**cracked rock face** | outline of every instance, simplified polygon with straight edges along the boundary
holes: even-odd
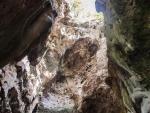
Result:
[[[130,0],[132,1],[125,0],[119,1],[121,0],[107,0],[105,7],[106,9],[104,13],[105,15],[105,29],[107,40],[108,49],[109,63],[109,67],[110,74],[118,79],[120,85],[119,86],[121,91],[122,99],[126,108],[129,113],[149,113],[150,111],[149,107],[150,109],[149,101],[150,103],[149,92],[150,88],[149,85],[150,75],[149,71],[150,67],[150,56],[149,52],[150,46],[149,33],[150,35],[150,29],[148,26],[150,25],[149,20],[150,13],[148,12],[150,3],[146,0],[141,1],[137,0]],[[98,0],[96,1],[100,1],[102,0]]]
[[[35,0],[30,1],[26,0],[20,1],[16,0],[12,2],[8,0],[4,1],[2,0],[0,3],[0,10],[3,12],[0,12],[1,17],[0,21],[0,42],[1,46],[0,53],[0,68],[1,66],[0,73],[1,78],[0,81],[0,96],[1,100],[0,101],[0,113],[36,113],[41,89],[42,84],[40,80],[39,73],[35,65],[40,62],[38,58],[44,52],[45,42],[49,33],[55,18],[57,15],[54,9],[54,4],[49,1]]]
[[[140,1],[130,0],[96,0],[96,2],[93,0],[36,0],[14,0],[13,2],[9,0],[1,0],[0,5],[0,68],[0,113],[149,113],[150,111],[149,73],[149,42],[148,38],[149,30],[149,2],[146,0]],[[101,10],[104,14],[104,18],[101,12]]]
[[[98,18],[94,18],[98,15],[93,15],[85,19],[87,21],[79,22],[81,16],[78,11],[74,13],[70,10],[72,6],[69,5],[68,2],[62,1],[53,2],[55,7],[59,13],[54,23],[55,14],[52,7],[49,10],[49,5],[36,15],[35,18],[27,18],[27,25],[25,28],[23,37],[25,41],[21,41],[18,45],[18,49],[14,50],[14,58],[21,61],[10,64],[6,64],[1,70],[1,90],[1,113],[37,113],[60,113],[64,112],[69,113],[89,113],[93,112],[98,113],[103,113],[104,111],[107,113],[112,113],[114,112],[121,113],[124,111],[124,107],[122,107],[122,101],[119,101],[121,97],[118,89],[114,90],[109,79],[112,79],[108,73],[108,67],[107,50],[106,39],[102,31],[103,27],[103,21]],[[46,39],[47,34],[52,23],[53,23],[53,26],[47,40]],[[76,17],[79,13],[79,17],[77,20]],[[112,109],[107,109],[108,107],[112,107]],[[32,36],[32,40],[30,39]],[[111,106],[115,106],[115,108]]]
[[[1,20],[0,18],[1,23],[0,24],[0,43],[1,47],[0,52],[0,65],[1,67],[8,63],[8,62],[12,62],[21,60],[37,43],[41,42],[46,39],[48,33],[56,16],[56,12],[54,10],[50,1],[35,0],[31,0],[30,2],[27,0],[21,0],[23,1],[16,0],[12,2],[8,0],[2,0],[0,4],[0,10],[3,12],[0,12]]]
[[[75,43],[71,48],[67,49],[63,57],[60,65],[62,65],[61,69],[62,68],[64,72],[65,77],[66,76],[72,76],[70,75],[74,76],[74,74],[80,73],[86,69],[86,67],[90,67],[88,65],[89,61],[90,63],[92,59],[96,53],[99,47],[98,48],[99,44],[98,46],[98,40],[95,40],[95,44],[93,41],[93,43],[88,39],[90,38],[80,38],[80,39],[75,42]],[[73,71],[71,72],[68,71]]]
[[[61,7],[63,12],[59,14],[55,22],[54,27],[50,35],[48,43],[49,49],[41,62],[45,65],[46,62],[50,62],[51,65],[46,65],[41,72],[46,74],[43,75],[46,77],[44,85],[43,96],[41,97],[40,104],[38,111],[40,113],[49,113],[53,112],[60,113],[93,113],[91,112],[98,113],[126,113],[122,102],[120,93],[115,85],[118,85],[110,82],[113,79],[116,81],[116,79],[111,77],[108,73],[108,67],[107,50],[106,39],[102,31],[103,27],[103,23],[99,22],[100,20],[95,19],[89,22],[80,23],[73,18],[70,14],[69,8],[67,3],[63,3]],[[47,68],[53,67],[53,71],[45,72]],[[112,83],[114,87],[111,86]]]
[[[1,87],[1,102],[0,100],[1,105],[0,110],[1,113],[32,113],[32,112],[37,104],[38,102],[37,92],[39,88],[39,81],[38,81],[36,76],[31,74],[30,69],[29,62],[27,59],[27,57],[26,57],[23,59],[15,65],[11,65],[9,64],[4,67],[0,70],[1,71],[0,76],[1,74],[1,83],[0,81]]]

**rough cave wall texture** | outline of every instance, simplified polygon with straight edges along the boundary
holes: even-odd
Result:
[[[149,38],[150,28],[150,16],[149,12],[150,8],[150,4],[149,0],[99,0],[105,8],[104,14],[105,16],[105,32],[107,39],[108,50],[109,64],[109,71],[110,77],[106,79],[106,83],[111,86],[113,90],[119,98],[118,100],[119,110],[111,109],[116,107],[113,101],[117,100],[112,98],[114,94],[111,93],[112,90],[107,92],[103,91],[103,89],[99,89],[100,91],[93,93],[92,97],[84,98],[83,107],[81,107],[84,113],[90,113],[94,111],[90,108],[95,108],[95,113],[106,113],[106,108],[108,113],[150,113],[150,91],[149,93],[150,85],[149,86],[150,78],[150,42]],[[48,1],[44,2],[41,0],[17,0],[13,1],[7,0],[1,0],[0,3],[0,48],[0,66],[3,66],[9,62],[18,61],[29,52],[29,60],[32,61],[36,58],[36,54],[39,53],[39,46],[41,48],[48,32],[49,32],[52,24],[56,15],[56,13],[51,5]],[[26,59],[23,59],[19,64],[13,65],[8,65],[0,71],[0,100],[0,113],[34,113],[36,106],[38,100],[36,99],[38,88],[39,90],[38,83],[36,76],[26,76],[28,69],[24,69]],[[109,106],[103,104],[101,105],[102,102],[109,102],[109,96],[112,101],[113,108],[110,101]],[[122,107],[120,100],[121,96],[124,106]],[[37,61],[35,62],[30,62],[34,65],[36,65]],[[33,67],[32,71],[37,69],[33,66]],[[104,109],[101,109],[100,107],[104,106]],[[99,98],[103,96],[107,98]],[[101,100],[101,104],[100,102],[96,100]],[[98,98],[95,96],[100,95]]]
[[[40,88],[38,76],[36,76],[36,69],[35,65],[39,62],[36,59],[38,54],[42,53],[45,46],[45,41],[49,32],[50,32],[52,25],[57,14],[54,8],[54,4],[49,1],[35,0],[17,0],[13,1],[7,0],[1,0],[0,3],[0,32],[0,68],[1,66],[0,73],[0,113],[35,113],[36,108],[37,108],[39,88]],[[28,56],[29,62],[26,58],[22,59],[26,55]],[[31,68],[31,71],[34,73],[29,73]],[[30,60],[30,65],[29,63]]]
[[[116,77],[122,81],[123,81],[123,84],[119,82],[123,100],[126,107],[129,112],[145,113],[149,113],[150,111],[150,103],[149,105],[150,100],[149,96],[150,84],[150,33],[150,2],[147,0],[107,0],[106,3],[104,15],[105,15],[105,32],[107,39],[108,50],[109,64],[109,75],[110,73],[113,77],[117,76]]]
[[[0,3],[0,11],[1,9],[0,16],[0,46],[1,44],[0,53],[0,63],[1,67],[10,62],[15,61],[13,60],[18,60],[24,56],[28,52],[31,45],[35,45],[39,40],[44,40],[44,39],[50,28],[55,15],[52,7],[50,2],[49,1],[35,0],[27,1],[29,0],[18,0],[12,1],[6,0],[2,0]]]

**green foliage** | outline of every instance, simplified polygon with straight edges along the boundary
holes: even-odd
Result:
[[[103,13],[97,13],[94,15],[95,19],[100,20],[102,20],[103,22],[104,18]]]
[[[74,11],[79,11],[81,2],[79,1],[81,0],[74,0],[73,5],[72,3],[72,8],[70,8]]]

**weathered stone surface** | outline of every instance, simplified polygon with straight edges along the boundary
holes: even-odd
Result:
[[[0,16],[1,16],[0,21],[1,21],[0,26],[0,46],[1,44],[0,53],[0,63],[1,67],[8,63],[9,62],[20,59],[32,49],[28,48],[32,48],[31,45],[33,46],[34,45],[40,41],[45,39],[51,27],[54,20],[56,14],[52,8],[50,1],[34,0],[29,1],[27,0],[20,1],[20,0],[11,1],[7,0],[2,0],[0,3],[0,11],[1,9]]]
[[[149,104],[146,102],[150,101],[149,96],[149,85],[150,75],[149,71],[150,67],[150,56],[149,52],[150,46],[150,42],[149,38],[150,32],[149,24],[150,26],[149,19],[150,14],[149,10],[150,6],[149,8],[150,3],[146,0],[129,0],[131,1],[125,0],[107,0],[106,5],[106,9],[104,13],[105,15],[105,28],[107,40],[108,50],[109,62],[110,68],[109,66],[109,71],[111,75],[116,77],[120,81],[119,84],[120,89],[122,93],[122,101],[123,99],[125,105],[128,110],[128,112],[147,113],[149,112],[149,108],[150,108]],[[125,85],[122,85],[122,81],[123,83]]]
[[[47,78],[44,89],[44,95],[41,99],[41,105],[39,108],[39,113],[44,112],[55,112],[59,113],[59,107],[62,103],[64,101],[64,107],[69,104],[65,102],[70,99],[74,101],[73,108],[68,106],[66,110],[71,109],[70,113],[74,112],[75,113],[104,113],[106,110],[106,113],[125,113],[126,110],[121,100],[121,96],[116,84],[111,81],[116,79],[111,78],[108,74],[107,56],[106,54],[107,52],[106,39],[103,35],[99,29],[101,29],[102,24],[99,24],[99,21],[93,20],[91,22],[79,23],[74,20],[68,16],[68,9],[64,15],[59,17],[55,24],[53,31],[52,29],[51,37],[48,43],[50,50],[48,53],[50,52],[49,56],[54,56],[55,60],[60,61],[56,65],[55,71],[47,73],[50,78]],[[56,96],[61,95],[59,100],[55,103],[54,99],[52,95]],[[63,100],[61,99],[65,94],[70,98]],[[50,58],[46,55],[42,62],[45,63],[45,58]],[[46,100],[49,106],[48,108],[45,102]],[[55,107],[58,110],[54,110]],[[47,70],[44,69],[43,72]],[[64,9],[66,8],[61,8]],[[89,33],[90,30],[90,35]],[[51,66],[53,65],[48,65]]]
[[[39,55],[41,57],[45,50],[45,42],[51,29],[52,25],[57,14],[54,8],[54,4],[52,1],[34,0],[16,0],[12,1],[6,0],[2,0],[0,3],[0,11],[1,9],[0,16],[1,16],[0,21],[0,46],[1,44],[0,51],[0,67],[2,67],[0,70],[1,77],[0,82],[0,89],[1,87],[0,94],[0,113],[35,113],[37,108],[39,97],[39,93],[41,86],[38,72],[36,66],[40,61]]]
[[[102,32],[103,30],[103,23],[94,18],[86,17],[86,10],[79,6],[85,2],[78,0],[75,4],[70,0],[67,2],[60,0],[53,1],[49,0],[20,0],[14,0],[13,2],[8,0],[1,0],[0,5],[0,67],[5,66],[0,69],[0,113],[84,113],[150,113],[150,87],[149,83],[150,75],[150,56],[149,51],[150,47],[149,34],[150,33],[149,22],[149,4],[148,0],[97,0],[96,7],[98,11],[103,11],[105,16],[105,34],[107,38],[107,45],[106,43],[106,39]],[[54,20],[57,15],[57,18],[54,24]],[[57,9],[58,15],[54,9]],[[12,64],[6,64],[10,61]],[[51,30],[52,23],[54,25]],[[51,34],[48,33],[52,30]]]
[[[38,95],[37,90],[39,90],[39,79],[37,79],[37,77],[31,74],[29,63],[26,56],[26,58],[14,65],[11,65],[9,64],[4,67],[0,70],[1,72],[1,78],[0,82],[1,86],[0,85],[1,91],[1,97],[0,104],[1,102],[0,112],[3,113],[31,113],[33,112],[35,107],[38,103]]]
[[[63,69],[64,75],[67,76],[73,76],[75,74],[80,73],[85,70],[85,69],[89,62],[91,62],[92,58],[96,53],[99,47],[99,45],[97,41],[95,39],[95,43],[89,40],[91,39],[87,38],[80,38],[80,39],[75,42],[75,43],[71,48],[67,49],[63,57],[62,58],[61,64],[59,65],[63,66],[60,68]]]

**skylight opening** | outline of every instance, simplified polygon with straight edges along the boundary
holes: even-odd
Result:
[[[70,10],[70,14],[69,14],[73,19],[79,23],[89,22],[95,20],[95,21],[99,21],[103,22],[104,19],[102,7],[99,8],[100,4],[99,6],[99,2],[96,1],[98,0],[67,0],[65,1],[69,4]]]

